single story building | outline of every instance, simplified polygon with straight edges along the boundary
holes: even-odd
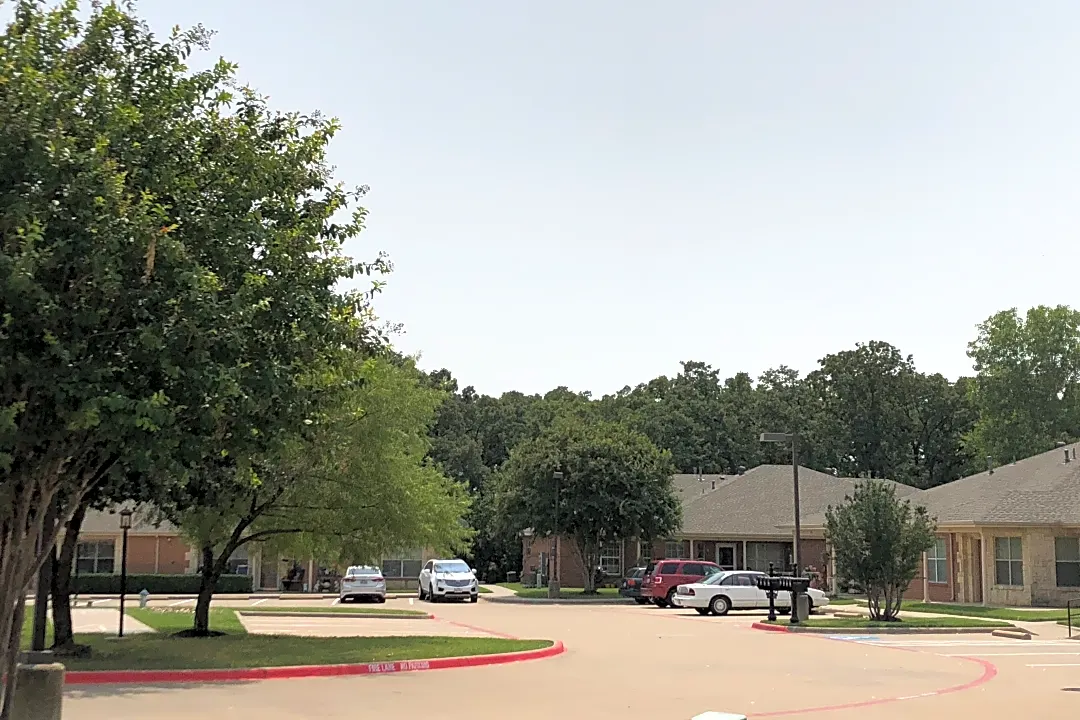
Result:
[[[920,492],[911,500],[925,507],[937,521],[937,543],[924,558],[923,571],[905,596],[933,601],[1010,606],[1064,606],[1067,600],[1080,598],[1080,463],[1077,459],[1077,443],[998,467],[989,466],[987,471]]]
[[[155,521],[149,511],[136,509],[128,535],[128,574],[195,574],[198,570],[200,555],[173,524]],[[324,567],[314,558],[287,558],[267,556],[261,543],[253,543],[239,548],[229,560],[228,573],[251,576],[254,591],[282,591],[287,579],[295,579],[300,588],[312,589],[311,578],[321,579],[345,568]],[[74,573],[79,574],[120,574],[122,558],[122,533],[118,508],[106,511],[89,510],[83,522],[77,547]],[[420,572],[429,555],[420,550],[411,550],[383,559],[380,563],[388,588],[415,590]]]
[[[682,503],[683,519],[681,530],[670,537],[644,543],[633,538],[611,544],[601,553],[601,564],[608,575],[620,575],[631,567],[662,558],[683,558],[710,561],[725,569],[745,569],[767,571],[771,562],[777,570],[788,570],[793,563],[793,534],[794,514],[793,473],[791,465],[762,465],[737,475],[675,475],[673,481]],[[830,505],[839,505],[853,492],[857,479],[845,478],[799,467],[801,517],[822,515]],[[554,539],[535,536],[527,530],[523,535],[523,579],[533,578],[538,571],[545,577],[551,577]],[[802,535],[802,566],[814,569],[824,586],[831,576],[823,528],[804,528]],[[584,569],[572,540],[563,539],[559,555],[561,584],[566,587],[581,587],[584,579]],[[882,480],[895,486],[902,497],[917,493],[916,488]]]

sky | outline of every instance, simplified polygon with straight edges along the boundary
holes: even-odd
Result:
[[[642,0],[402,0],[140,0],[139,13],[158,31],[200,23],[218,31],[211,53],[239,64],[239,75],[283,110],[321,110],[344,125],[330,151],[341,181],[370,186],[368,228],[346,251],[361,259],[386,250],[396,268],[376,306],[381,317],[405,328],[394,343],[428,369],[449,368],[461,383],[485,393],[543,392],[559,385],[600,395],[679,371],[680,360],[706,361],[726,376],[785,365],[809,372],[822,356],[871,340],[884,340],[913,355],[919,369],[955,377],[971,371],[965,350],[979,323],[998,310],[1042,304],[1080,304],[1080,256],[1075,236],[1080,208],[1080,93],[1080,4],[1072,0],[908,0],[902,3],[828,0],[646,2]]]

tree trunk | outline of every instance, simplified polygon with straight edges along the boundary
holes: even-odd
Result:
[[[202,549],[202,564],[200,570],[201,578],[200,587],[194,617],[193,634],[197,636],[206,636],[210,635],[209,620],[209,614],[212,597],[220,572],[218,573],[212,546],[208,545]]]
[[[45,650],[47,624],[48,618],[48,604],[52,582],[53,569],[56,559],[56,551],[53,547],[38,574],[34,607],[32,639],[31,640],[31,650],[40,652]]]
[[[592,542],[579,536],[575,539],[578,546],[584,569],[584,587],[583,594],[596,594],[595,574],[598,560],[598,554],[596,550],[598,543]]]
[[[0,708],[0,720],[9,720],[11,715],[13,698],[15,693],[17,676],[16,670],[16,663],[21,643],[21,635],[25,611],[26,595],[27,588],[23,587],[15,604],[11,636],[6,639],[6,645],[3,649],[5,657],[4,667],[9,668],[5,681],[3,702]]]
[[[79,534],[88,508],[86,503],[80,503],[66,527],[58,558],[53,564],[52,583],[51,591],[53,604],[54,650],[71,651],[75,649],[70,599],[72,588],[71,580],[75,562]]]

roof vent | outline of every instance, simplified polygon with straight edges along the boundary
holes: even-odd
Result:
[[[992,475],[994,473],[993,456],[988,454],[986,457],[988,473]]]
[[[737,471],[738,475],[744,475],[746,471],[746,466],[738,465]]]
[[[1075,461],[1076,457],[1076,449],[1074,446],[1072,449],[1072,457]]]
[[[711,489],[714,490],[716,489],[716,483],[715,479],[711,481]]]
[[[834,477],[839,477],[839,472],[837,468],[833,467],[826,467],[826,472]]]
[[[1068,448],[1065,448],[1064,452],[1065,458],[1064,462],[1068,464],[1071,460],[1069,450]]]

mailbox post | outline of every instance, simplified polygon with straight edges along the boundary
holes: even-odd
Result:
[[[791,611],[790,624],[795,625],[800,623],[798,608],[800,595],[805,594],[809,587],[809,578],[804,578],[788,576],[776,576],[771,574],[767,576],[759,576],[756,581],[759,588],[766,591],[769,597],[770,603],[769,619],[773,622],[776,618],[775,609],[775,596],[778,591],[788,591],[790,595]]]

